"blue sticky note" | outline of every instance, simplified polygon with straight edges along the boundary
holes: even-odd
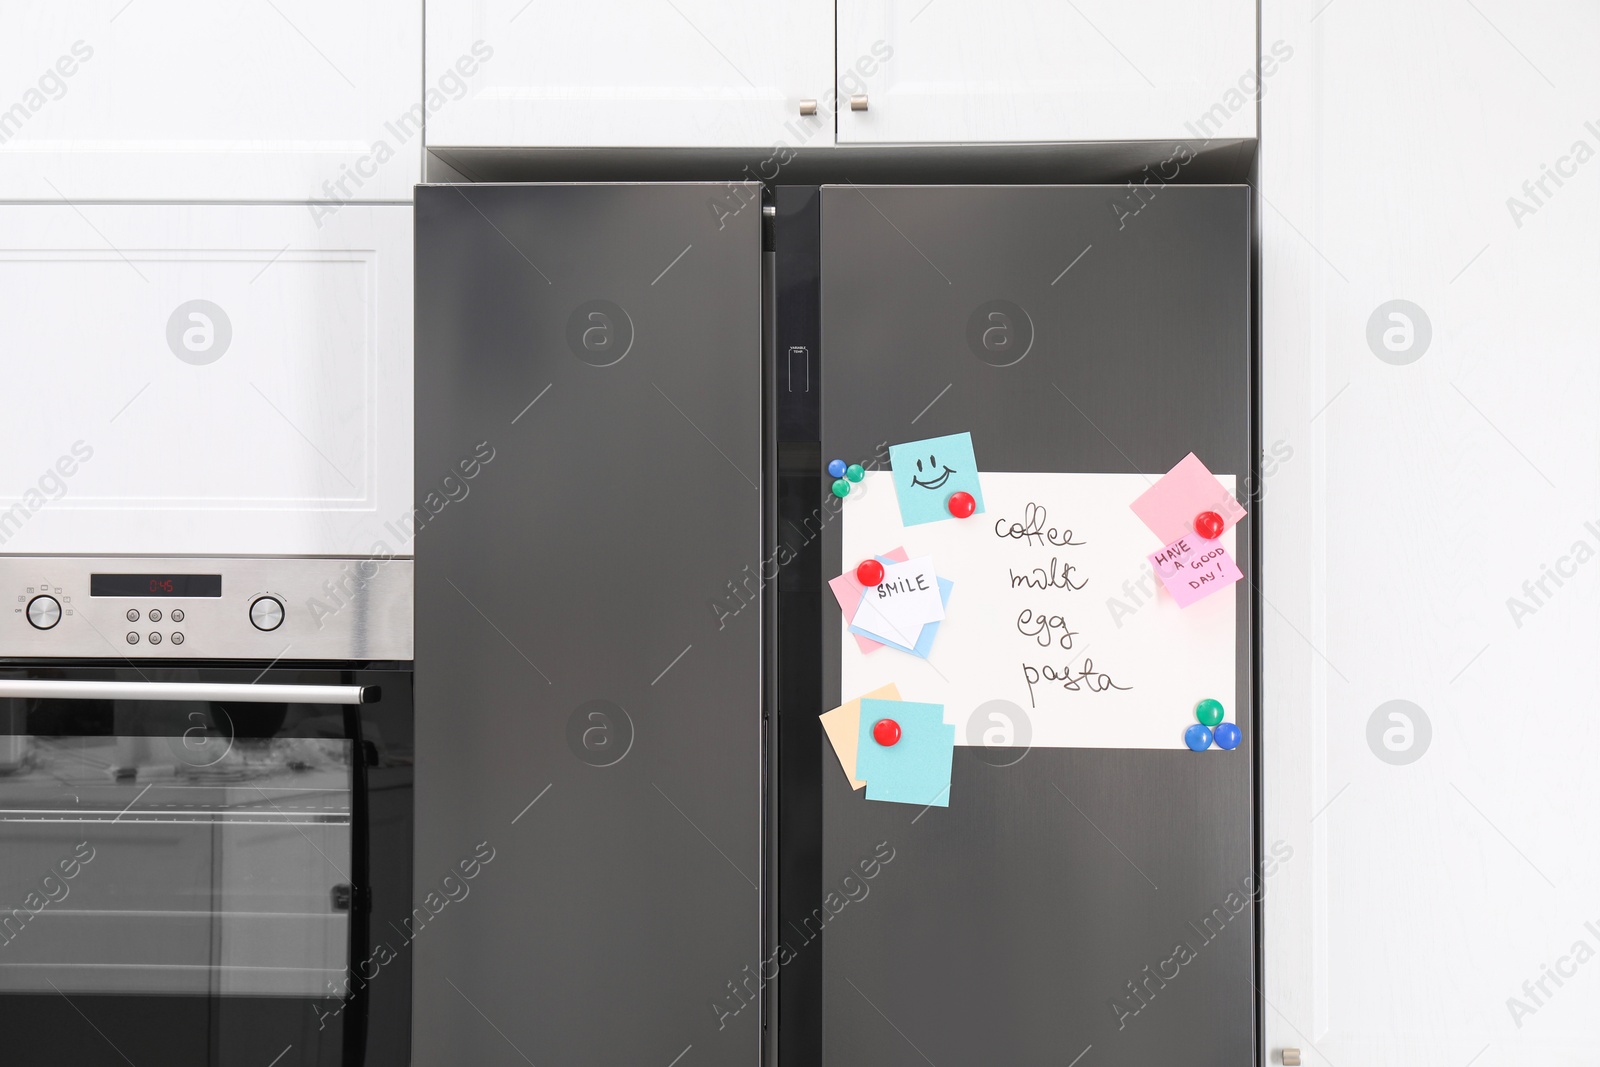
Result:
[[[962,433],[890,446],[890,465],[903,525],[913,526],[952,518],[947,506],[950,495],[962,490],[973,496],[978,515],[985,510],[970,433]]]
[[[941,621],[936,620],[923,625],[914,648],[907,648],[893,639],[875,633],[853,624],[849,626],[850,632],[862,635],[899,650],[927,659],[931,652],[931,647]],[[953,582],[939,576],[937,580],[942,601],[948,607]],[[894,562],[884,557],[877,557],[884,562]],[[867,595],[867,591],[863,590],[863,597]]]
[[[956,726],[943,723],[944,705],[863,698],[860,715],[856,777],[866,782],[866,799],[947,808]],[[873,726],[884,717],[895,720],[901,727],[901,739],[893,746],[882,746],[873,738]]]

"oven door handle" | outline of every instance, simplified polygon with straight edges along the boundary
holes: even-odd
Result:
[[[377,702],[382,694],[379,686],[155,682],[86,681],[0,678],[0,698],[247,702],[352,705]]]

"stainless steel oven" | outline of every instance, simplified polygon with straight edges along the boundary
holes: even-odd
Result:
[[[0,1026],[8,1063],[160,1064],[170,1067],[352,1067],[409,1062],[412,799],[411,563],[405,560],[0,557],[0,592],[13,607],[0,622]]]

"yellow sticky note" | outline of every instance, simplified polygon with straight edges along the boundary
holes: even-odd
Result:
[[[898,701],[902,699],[895,684],[891,683],[820,715],[820,720],[842,766],[854,789],[863,789],[867,783],[856,779],[855,774],[857,762],[861,705],[863,699],[893,700]]]

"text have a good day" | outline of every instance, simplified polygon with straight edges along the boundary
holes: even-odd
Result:
[[[1183,536],[1147,557],[1152,568],[1181,609],[1240,580],[1242,574],[1219,540],[1202,538],[1197,534]]]

